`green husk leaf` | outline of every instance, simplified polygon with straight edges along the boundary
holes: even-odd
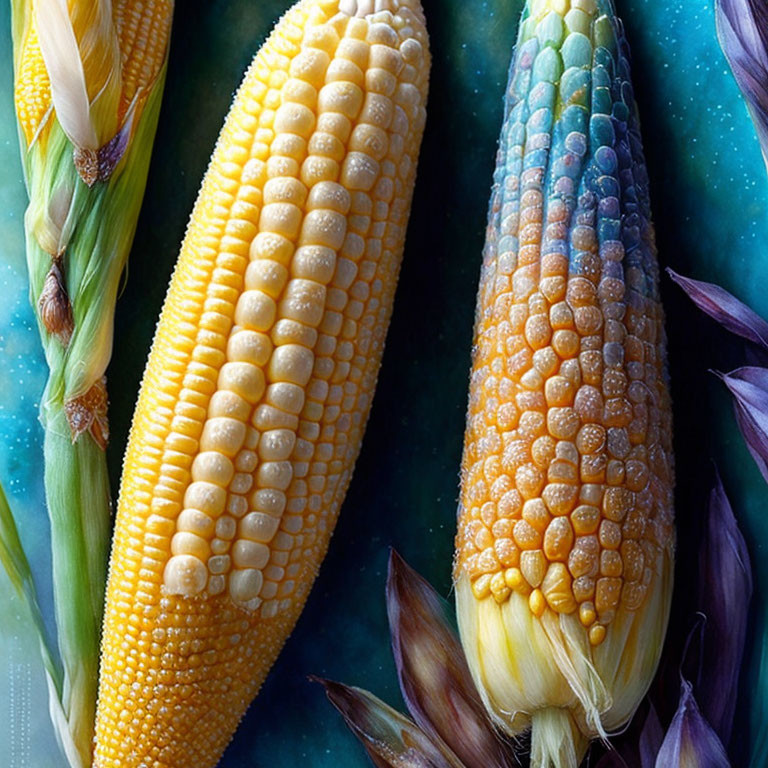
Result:
[[[0,562],[5,569],[13,586],[29,613],[29,618],[34,626],[39,641],[42,660],[47,674],[58,696],[62,687],[62,674],[60,666],[49,644],[45,627],[30,566],[23,548],[15,521],[2,486],[0,483]]]

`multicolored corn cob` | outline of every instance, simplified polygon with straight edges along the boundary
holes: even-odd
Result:
[[[102,658],[95,761],[97,768],[207,768],[215,765],[297,619],[323,557],[357,457],[372,398],[396,286],[424,122],[430,57],[423,13],[416,0],[301,0],[283,17],[249,69],[226,122],[196,205],[159,325],[136,410],[125,463],[111,565]]]
[[[458,614],[463,643],[475,681],[497,723],[512,734],[533,727],[532,766],[577,766],[589,739],[622,726],[636,709],[654,674],[666,629],[673,577],[673,469],[670,404],[665,366],[665,339],[646,171],[630,74],[628,45],[610,0],[530,0],[524,12],[507,95],[480,283],[464,458],[455,570]]]

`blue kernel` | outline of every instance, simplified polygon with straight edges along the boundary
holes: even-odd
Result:
[[[553,83],[558,81],[562,73],[563,68],[561,59],[559,53],[553,48],[547,47],[537,55],[533,67],[533,79],[535,82],[546,81]]]
[[[572,132],[587,133],[588,113],[586,109],[579,105],[570,105],[563,111],[559,121],[563,131],[566,135]]]
[[[556,95],[556,87],[550,82],[543,81],[538,83],[532,88],[528,97],[528,103],[529,107],[532,112],[543,107],[551,108],[554,102]]]
[[[601,198],[614,197],[618,197],[620,193],[620,188],[618,180],[615,177],[604,175],[598,178],[595,183],[595,191]]]
[[[589,89],[591,78],[590,71],[573,67],[565,71],[560,82],[560,92],[563,103],[572,103],[579,104],[586,107],[588,105]]]
[[[618,198],[615,196],[606,196],[601,199],[598,206],[599,216],[609,218],[618,219],[620,215],[620,206]]]
[[[569,35],[562,46],[561,53],[565,67],[585,67],[589,66],[592,60],[592,45],[590,40],[584,35],[575,31]]]
[[[544,46],[553,46],[557,47],[561,44],[564,34],[564,27],[562,18],[556,11],[551,11],[537,26],[536,34],[541,45]]]
[[[551,109],[545,108],[541,108],[532,113],[528,121],[527,130],[528,134],[537,133],[550,133],[552,126],[552,113]]]
[[[564,143],[566,150],[580,157],[586,154],[587,148],[587,139],[584,133],[575,131],[571,131],[566,137]]]
[[[615,133],[611,119],[604,115],[596,114],[590,118],[590,142],[593,147],[608,146],[613,146],[615,142]]]

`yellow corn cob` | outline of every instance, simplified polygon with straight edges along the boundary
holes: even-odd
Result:
[[[670,405],[665,368],[666,350],[645,167],[629,72],[627,44],[610,0],[529,0],[525,9],[509,87],[478,300],[473,367],[464,451],[455,574],[459,624],[468,661],[487,707],[501,727],[513,734],[532,726],[532,767],[576,768],[589,740],[625,724],[649,687],[661,651],[671,599],[674,540],[672,500],[673,472]]]
[[[126,456],[111,564],[102,655],[95,763],[99,768],[205,768],[215,764],[299,615],[326,548],[357,456],[376,380],[397,279],[424,122],[429,60],[424,17],[418,0],[359,2],[344,0],[302,0],[284,16],[251,65],[222,132],[191,220],[145,373]]]

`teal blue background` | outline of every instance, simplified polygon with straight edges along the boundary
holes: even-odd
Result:
[[[314,768],[361,768],[369,762],[307,674],[314,673],[361,685],[396,705],[401,704],[389,648],[383,592],[388,546],[394,546],[444,594],[449,594],[454,523],[475,295],[504,86],[521,0],[425,0],[434,57],[428,121],[403,270],[377,394],[363,449],[330,551],[301,620],[221,765],[230,768],[308,765]],[[634,53],[633,72],[643,123],[661,262],[691,276],[719,282],[768,318],[768,225],[765,169],[748,115],[717,44],[711,0],[617,0]],[[115,356],[109,372],[113,437],[109,452],[114,489],[141,372],[168,280],[211,149],[244,68],[289,0],[190,0],[177,7],[167,88],[145,202],[117,315]],[[768,493],[736,430],[728,397],[708,369],[734,367],[744,360],[744,347],[699,315],[666,277],[664,281],[676,423],[679,539],[678,595],[673,615],[674,647],[690,625],[691,591],[695,583],[699,526],[711,479],[711,458],[718,462],[755,562],[757,595],[735,743],[742,766],[750,725],[766,720],[765,692],[758,691],[757,674],[768,584],[764,514]],[[24,277],[22,218],[25,202],[13,119],[8,4],[0,2],[0,471],[33,558],[44,607],[50,617],[47,523],[42,501],[40,430],[35,416],[45,374]],[[0,574],[0,764],[5,768],[61,766],[47,721],[45,692],[33,642],[25,632],[5,579]],[[675,670],[671,670],[668,709],[676,705]],[[21,758],[7,746],[21,732]]]

